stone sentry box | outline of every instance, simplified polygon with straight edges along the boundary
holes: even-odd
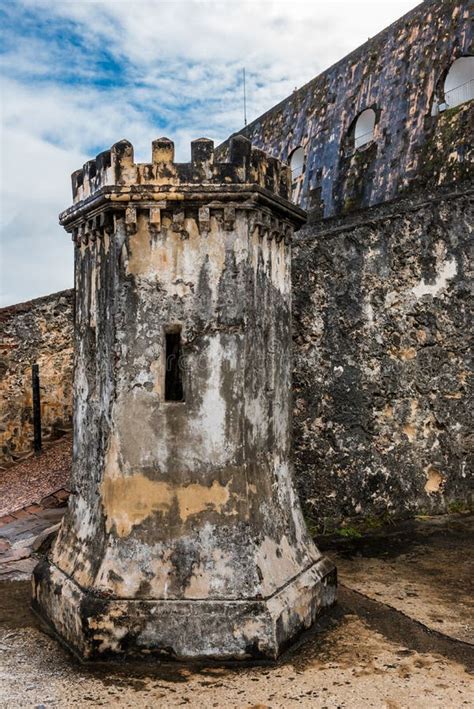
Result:
[[[305,213],[288,201],[291,179],[289,168],[258,150],[241,136],[233,139],[228,163],[215,163],[212,140],[193,141],[191,163],[175,164],[173,143],[165,138],[153,142],[153,163],[135,165],[132,145],[123,140],[72,175],[74,204],[59,217],[75,244],[76,274],[73,493],[57,539],[48,558],[37,566],[33,580],[33,606],[71,649],[84,659],[157,653],[182,658],[273,658],[302,630],[310,626],[321,609],[335,602],[336,570],[317,550],[306,529],[291,477],[290,446],[291,400],[291,236],[305,222]]]

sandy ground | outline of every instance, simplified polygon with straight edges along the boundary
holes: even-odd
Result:
[[[400,611],[431,629],[457,639],[474,644],[474,525],[472,516],[460,515],[451,515],[406,523],[391,534],[348,545],[345,551],[338,550],[333,556],[341,579],[350,588]]]

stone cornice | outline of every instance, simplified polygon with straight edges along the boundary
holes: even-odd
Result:
[[[161,185],[104,186],[89,197],[70,207],[59,215],[60,224],[69,232],[76,228],[86,219],[93,219],[105,211],[120,212],[130,208],[141,209],[164,209],[173,211],[206,206],[215,209],[236,208],[249,210],[264,207],[270,207],[278,213],[279,217],[291,221],[296,228],[300,228],[306,221],[306,212],[294,204],[255,184],[181,185],[177,186]]]

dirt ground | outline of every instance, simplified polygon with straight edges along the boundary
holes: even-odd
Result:
[[[453,515],[408,522],[388,535],[384,534],[336,550],[335,559],[340,576],[351,589],[395,609],[420,622],[429,629],[459,640],[474,644],[474,528],[472,516]]]
[[[434,642],[432,651],[418,651],[418,640],[407,637],[404,644],[390,638],[390,621],[382,632],[378,628],[379,621],[359,616],[351,595],[343,597],[338,606],[278,664],[253,667],[186,666],[174,663],[118,664],[103,666],[82,666],[52,638],[43,631],[28,609],[29,587],[28,582],[11,582],[0,590],[5,601],[1,617],[0,647],[2,658],[0,679],[2,707],[160,707],[273,707],[384,707],[391,709],[406,707],[459,707],[472,705],[472,679],[467,672],[472,661],[467,650],[449,657],[445,649]]]
[[[193,666],[170,662],[120,663],[93,666],[80,664],[47,631],[29,609],[29,580],[7,580],[0,582],[0,707],[38,707],[173,707],[253,709],[299,707],[363,709],[370,707],[393,709],[438,707],[447,709],[473,705],[474,648],[469,642],[469,593],[465,585],[471,581],[469,564],[472,553],[472,517],[454,516],[406,526],[392,535],[331,546],[328,552],[338,563],[341,581],[338,604],[277,663],[255,666]]]

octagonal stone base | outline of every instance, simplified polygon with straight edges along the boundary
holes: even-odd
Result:
[[[330,561],[323,557],[267,599],[221,600],[136,600],[101,597],[83,589],[47,560],[39,563],[33,574],[33,608],[53,629],[67,646],[83,660],[104,659],[123,656],[163,655],[184,660],[217,659],[222,660],[260,658],[274,659],[304,630],[310,627],[319,613],[334,603],[336,598],[336,569]]]

